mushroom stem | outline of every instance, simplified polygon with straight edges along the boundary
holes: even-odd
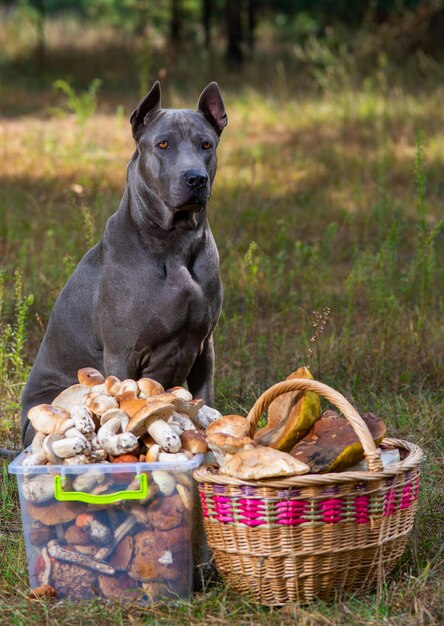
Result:
[[[45,569],[43,571],[39,576],[39,582],[43,585],[48,585],[51,572],[51,562],[49,556],[48,551],[46,547],[42,548],[42,549],[40,554],[45,565]]]
[[[55,540],[50,540],[47,545],[47,548],[49,556],[61,561],[67,562],[99,572],[103,574],[111,575],[115,574],[115,569],[97,558],[97,552],[94,559],[88,556],[61,547]]]

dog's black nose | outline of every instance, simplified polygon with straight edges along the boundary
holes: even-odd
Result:
[[[208,175],[204,171],[194,170],[190,170],[185,173],[185,179],[188,186],[194,189],[200,188],[206,185],[208,181]]]

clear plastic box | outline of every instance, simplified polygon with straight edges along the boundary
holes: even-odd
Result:
[[[178,463],[107,463],[73,466],[60,465],[22,466],[28,451],[24,451],[9,466],[9,472],[17,476],[30,584],[32,588],[45,584],[52,585],[58,598],[92,599],[100,596],[149,603],[171,596],[188,597],[192,590],[193,574],[193,510],[197,501],[192,471],[202,463],[203,455],[197,455],[189,461]]]

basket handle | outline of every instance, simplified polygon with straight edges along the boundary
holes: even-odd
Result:
[[[247,418],[250,423],[250,436],[253,437],[256,430],[259,419],[264,410],[268,408],[272,401],[280,395],[285,393],[299,390],[304,391],[312,391],[323,396],[339,409],[352,426],[363,448],[369,471],[377,472],[383,470],[380,453],[375,444],[367,426],[354,407],[348,402],[344,396],[327,385],[323,383],[309,379],[295,378],[275,384],[267,390],[258,398],[248,414]]]

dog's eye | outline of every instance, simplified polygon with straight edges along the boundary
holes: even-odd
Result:
[[[168,141],[164,140],[159,143],[158,142],[158,147],[162,149],[166,149],[170,146],[169,145]]]
[[[207,150],[209,150],[212,146],[211,142],[205,141],[202,144],[202,149]]]

